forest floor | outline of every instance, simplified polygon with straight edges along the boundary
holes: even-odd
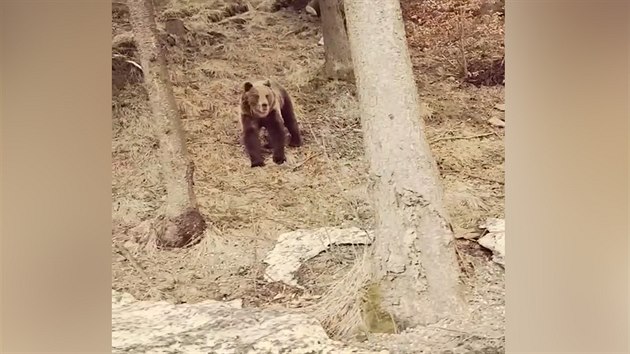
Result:
[[[113,3],[113,76],[112,209],[113,219],[112,288],[130,293],[139,300],[165,300],[177,303],[193,303],[210,299],[222,300],[243,299],[243,306],[300,308],[312,304],[332,282],[345,274],[360,251],[338,247],[316,257],[303,266],[299,276],[305,290],[263,280],[263,257],[272,249],[279,234],[293,230],[323,227],[371,227],[374,218],[367,189],[367,164],[364,157],[357,98],[352,84],[324,80],[317,76],[324,60],[319,20],[291,6],[274,12],[252,11],[245,2],[234,0],[157,0],[158,25],[164,33],[171,78],[187,136],[187,146],[195,165],[195,189],[200,209],[209,222],[206,238],[195,248],[161,252],[149,243],[136,242],[135,236],[150,233],[147,221],[159,214],[165,196],[147,99],[138,70],[120,58],[136,59],[127,8],[119,3]],[[496,83],[496,66],[503,54],[502,18],[486,8],[467,20],[453,20],[456,12],[444,5],[449,1],[401,1],[416,80],[425,112],[426,136],[439,165],[451,217],[458,235],[473,231],[488,217],[504,218],[504,130],[488,121],[503,119],[504,86]],[[293,97],[305,142],[304,147],[287,149],[287,163],[279,166],[269,162],[266,167],[251,169],[240,140],[239,103],[243,82],[269,77],[283,84]],[[456,244],[471,291],[470,301],[482,312],[483,333],[504,333],[504,271],[477,242],[460,239]],[[469,72],[479,72],[486,82],[480,86],[460,81],[462,42]],[[452,342],[464,343],[476,334],[463,332],[453,334]],[[502,349],[504,339],[487,335],[483,341]],[[451,348],[445,343],[431,347]],[[488,75],[483,69],[495,69]]]

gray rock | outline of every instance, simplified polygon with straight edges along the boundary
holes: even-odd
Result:
[[[481,246],[490,250],[493,252],[493,261],[505,267],[505,219],[489,218],[484,223],[480,225],[480,228],[488,230],[487,234],[479,238],[478,242]]]
[[[304,314],[272,310],[241,308],[238,302],[207,301],[195,304],[182,304],[174,305],[163,301],[159,302],[137,301],[130,295],[112,291],[112,353],[278,353],[378,353],[372,351],[364,350],[331,340],[316,320]]]

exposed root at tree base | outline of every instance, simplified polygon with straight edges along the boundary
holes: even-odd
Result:
[[[337,65],[330,65],[326,64],[322,69],[322,73],[324,77],[328,80],[336,80],[343,81],[354,84],[356,81],[354,74],[354,71],[352,67],[348,67]]]
[[[176,218],[174,219],[162,219],[163,225],[159,228],[163,231],[158,234],[156,247],[163,249],[167,249],[187,247],[193,246],[197,244],[201,241],[201,237],[206,228],[206,224],[205,220],[199,211],[191,208]]]

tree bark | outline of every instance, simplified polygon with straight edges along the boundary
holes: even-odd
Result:
[[[349,43],[344,18],[342,4],[342,0],[320,0],[316,3],[318,6],[318,10],[321,11],[321,17],[325,55],[325,60],[324,71],[326,76],[331,79],[348,80],[352,80],[353,76],[353,67]]]
[[[148,92],[149,100],[154,121],[155,132],[159,140],[160,157],[167,195],[164,214],[163,223],[158,229],[158,246],[165,248],[172,248],[181,247],[193,244],[199,241],[206,227],[205,221],[198,209],[193,187],[194,165],[188,156],[185,144],[185,138],[179,113],[173,93],[169,77],[165,56],[159,42],[152,0],[127,0],[131,22],[143,72],[145,86]]]
[[[360,105],[362,127],[366,152],[370,164],[371,188],[376,214],[374,260],[375,272],[383,297],[382,307],[390,313],[401,328],[429,323],[439,319],[459,316],[466,307],[459,278],[461,272],[453,245],[454,235],[443,201],[443,192],[436,163],[425,138],[419,98],[412,70],[399,0],[381,0],[375,12],[373,0],[345,1],[345,12]]]

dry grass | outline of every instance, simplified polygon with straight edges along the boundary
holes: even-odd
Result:
[[[197,83],[199,90],[185,93],[176,86],[176,94],[186,118],[198,117],[184,120],[189,137],[189,148],[197,162],[197,191],[203,211],[221,231],[251,227],[253,221],[268,230],[278,231],[329,225],[343,225],[348,217],[342,212],[349,209],[339,197],[344,187],[358,182],[361,165],[356,162],[324,159],[328,150],[342,152],[332,134],[330,110],[322,109],[308,87],[309,73],[320,65],[318,61],[303,60],[299,63],[305,76],[291,71],[301,56],[315,57],[319,55],[314,47],[296,52],[285,50],[289,55],[274,57],[282,48],[273,49],[271,44],[279,33],[284,31],[284,26],[269,26],[264,33],[268,38],[252,34],[255,22],[238,31],[239,38],[222,27],[234,44],[224,43],[225,54],[215,52],[212,62],[200,64],[201,70],[189,69],[187,79]],[[288,163],[284,166],[276,166],[271,163],[264,169],[249,169],[240,139],[238,101],[241,88],[245,79],[270,77],[279,81],[287,87],[297,103],[297,113],[305,135],[305,147],[288,151]],[[315,94],[324,98],[344,92],[345,88],[332,84]],[[354,169],[342,177],[339,172],[341,167]],[[238,58],[240,70],[235,70],[233,64],[234,57]],[[272,15],[258,15],[259,23]],[[249,53],[259,51],[259,57],[250,57]],[[191,77],[196,71],[200,77]]]
[[[113,159],[112,173],[113,219],[124,225],[136,225],[148,217],[152,216],[154,211],[159,209],[161,199],[164,194],[159,168],[159,161],[152,147],[156,141],[150,118],[146,113],[149,109],[147,103],[142,98],[146,97],[143,89],[138,86],[133,86],[122,92],[122,101],[113,103],[113,115],[118,118],[113,120],[114,139],[112,143]]]
[[[310,306],[305,309],[321,322],[331,336],[338,338],[342,338],[355,337],[365,330],[366,326],[364,322],[363,313],[365,298],[365,290],[372,278],[370,259],[371,247],[365,247],[363,251],[355,256],[353,264],[341,277],[333,283],[323,295],[320,301],[315,304]]]

